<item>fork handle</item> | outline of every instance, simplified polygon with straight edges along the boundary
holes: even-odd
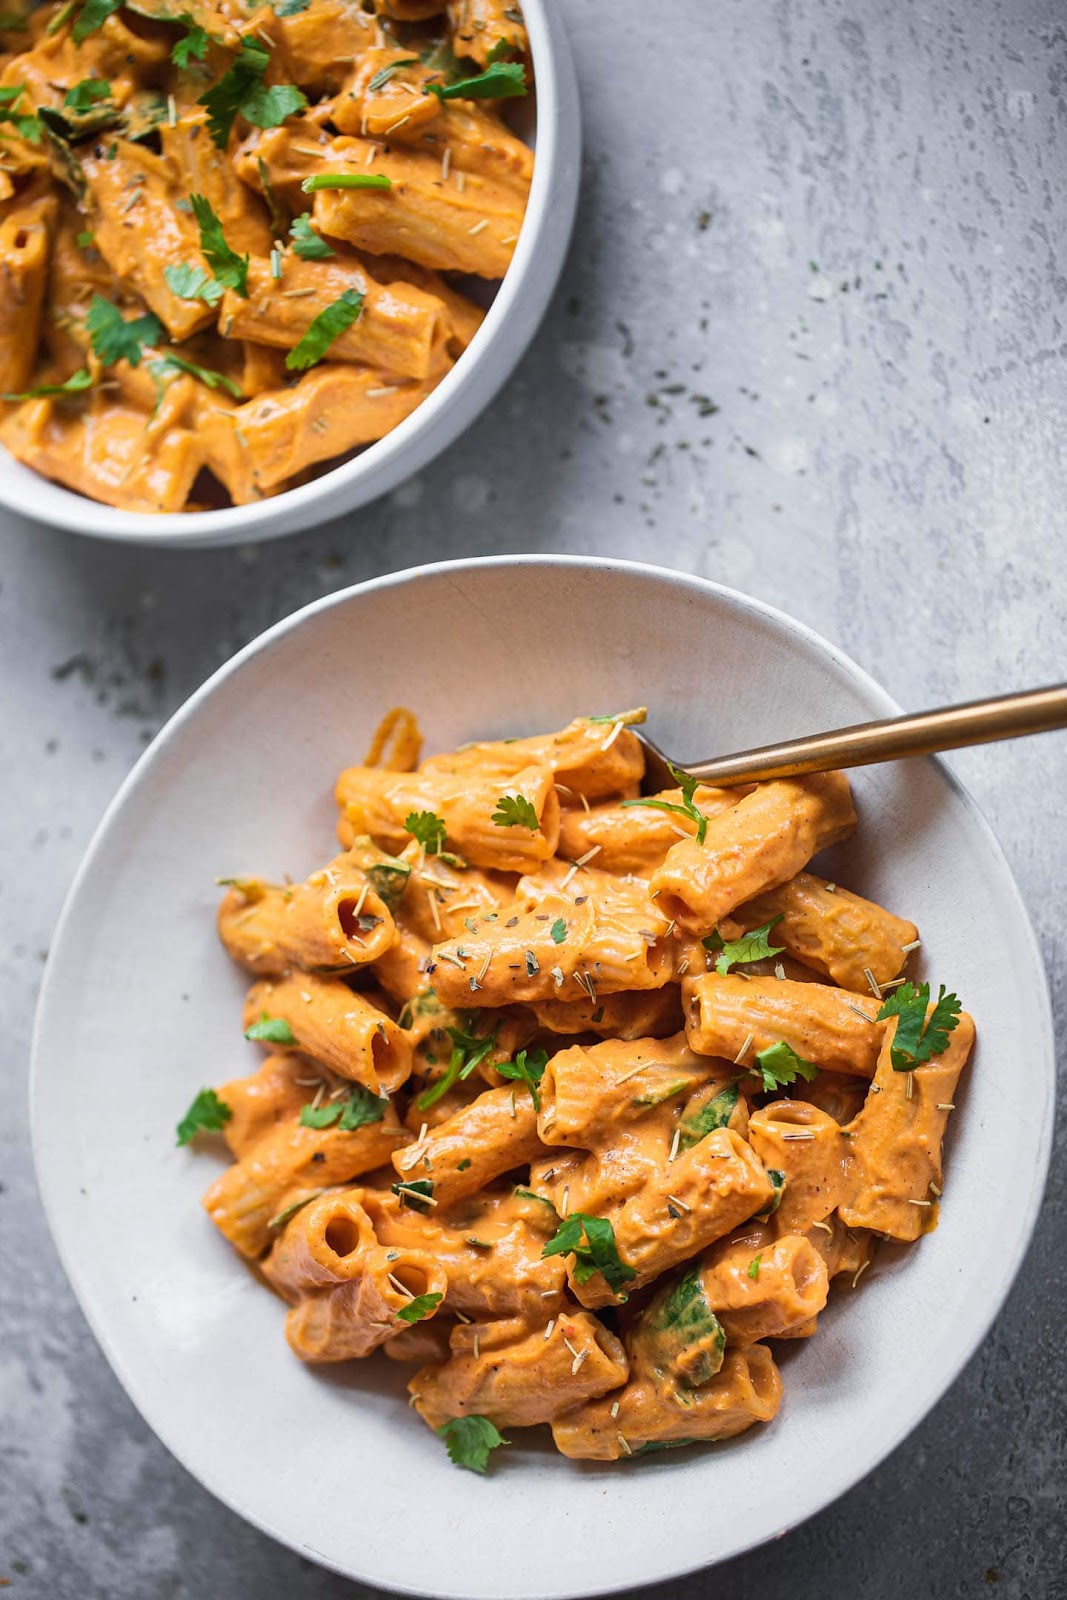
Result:
[[[1067,683],[993,698],[951,707],[860,724],[809,737],[750,750],[721,759],[685,765],[687,771],[707,784],[722,786],[850,768],[933,753],[1067,727]]]

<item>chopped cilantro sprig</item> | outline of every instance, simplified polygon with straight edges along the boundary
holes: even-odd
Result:
[[[511,1442],[501,1435],[493,1423],[483,1416],[471,1415],[452,1419],[435,1430],[445,1440],[450,1460],[458,1466],[467,1468],[479,1474],[485,1473],[492,1451]]]
[[[924,982],[917,986],[908,980],[886,998],[877,1015],[876,1021],[884,1021],[896,1016],[897,1024],[890,1051],[893,1071],[910,1071],[943,1053],[948,1046],[950,1035],[958,1026],[961,1003],[955,994],[946,994],[944,985],[940,986],[937,1000],[928,1018],[930,1003],[930,984]]]
[[[233,1114],[231,1108],[221,1100],[213,1089],[205,1088],[198,1093],[176,1128],[178,1146],[186,1146],[200,1132],[220,1132],[230,1120]]]
[[[727,975],[731,966],[766,959],[782,953],[784,947],[775,947],[769,943],[769,932],[783,919],[780,913],[763,926],[753,929],[736,940],[725,942],[716,930],[701,941],[710,953],[719,952],[715,965],[715,971],[721,975]]]
[[[612,1223],[606,1219],[575,1212],[569,1215],[542,1250],[542,1257],[571,1253],[575,1256],[574,1277],[576,1283],[583,1284],[599,1270],[614,1295],[618,1296],[626,1283],[637,1277],[636,1270],[619,1258]]]
[[[697,778],[668,762],[669,769],[682,791],[682,802],[678,803],[655,798],[638,798],[621,802],[623,807],[641,807],[654,808],[684,816],[696,822],[696,844],[701,845],[705,843],[708,819],[695,804],[694,795],[699,783]]]

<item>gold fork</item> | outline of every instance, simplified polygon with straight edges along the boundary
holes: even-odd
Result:
[[[1067,683],[899,717],[882,719],[698,762],[673,763],[652,740],[635,728],[646,754],[646,791],[676,786],[671,766],[709,785],[728,786],[874,764],[1049,731],[1067,726]]]

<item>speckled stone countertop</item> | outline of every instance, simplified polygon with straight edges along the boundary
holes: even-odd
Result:
[[[260,1536],[208,1497],[149,1434],[100,1355],[61,1275],[36,1197],[26,1134],[25,1079],[33,1007],[51,931],[74,870],[106,802],[161,721],[228,655],[291,608],[348,583],[425,560],[504,551],[567,551],[641,558],[708,575],[790,610],[845,648],[909,707],[1064,678],[1067,575],[1063,554],[1067,437],[1067,14],[1058,0],[722,0],[564,0],[584,91],[587,160],[577,235],[557,296],[534,347],[494,406],[443,460],[348,522],[265,546],[210,553],[118,549],[5,519],[0,527],[3,801],[0,805],[3,1088],[0,1112],[0,1572],[24,1600],[340,1600],[359,1591]],[[1064,1149],[1062,1125],[1044,1212],[1017,1287],[991,1335],[936,1411],[884,1465],[837,1504],[772,1547],[656,1592],[665,1599],[774,1600],[1067,1597]],[[1065,1031],[1066,738],[1055,735],[952,759],[999,834],[1036,922]]]

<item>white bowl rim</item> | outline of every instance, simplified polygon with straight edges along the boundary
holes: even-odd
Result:
[[[536,151],[532,184],[514,256],[482,324],[470,344],[439,384],[397,427],[352,458],[297,487],[259,502],[199,512],[146,513],[111,507],[42,476],[14,459],[0,443],[0,504],[13,513],[72,532],[126,543],[192,547],[228,544],[298,532],[363,505],[393,489],[450,446],[486,406],[517,363],[533,335],[556,286],[576,210],[580,161],[580,108],[569,41],[555,0],[523,0],[537,95]],[[514,350],[501,350],[502,373],[472,406],[469,390],[504,340],[498,340],[519,299],[529,296],[534,310],[525,333],[517,334]],[[568,208],[558,263],[543,248],[545,238],[558,233],[562,206]],[[35,490],[45,503],[35,503]]]
[[[60,1218],[51,1199],[42,1120],[37,1114],[39,1043],[67,924],[98,849],[118,818],[128,797],[166,744],[223,682],[276,640],[337,605],[429,576],[490,568],[559,568],[628,572],[702,594],[712,593],[722,602],[768,619],[826,655],[890,716],[901,713],[902,707],[844,651],[802,622],[770,604],[701,576],[642,562],[615,558],[541,553],[460,559],[425,564],[373,578],[318,598],[264,630],[214,672],[166,722],[120,786],[93,835],[62,908],[50,948],[33,1031],[29,1080],[31,1139],[39,1192],[57,1253],[92,1332],[120,1383],[155,1435],[200,1484],[238,1516],[306,1558],[353,1581],[363,1581],[329,1558],[278,1534],[254,1508],[242,1505],[236,1493],[217,1484],[209,1467],[191,1464],[185,1453],[152,1418],[154,1404],[130,1378],[94,1310],[92,1289],[81,1281],[80,1267],[64,1246]],[[977,827],[1007,890],[1013,895],[1027,940],[1026,957],[1041,998],[1040,1034],[1046,1079],[1040,1134],[1026,1205],[1020,1215],[1013,1251],[997,1254],[995,1281],[939,1376],[936,1391],[901,1403],[894,1428],[887,1431],[859,1476],[845,1461],[835,1473],[825,1475],[803,1503],[792,1505],[776,1526],[741,1538],[710,1563],[714,1567],[777,1539],[826,1508],[874,1471],[908,1436],[950,1389],[990,1329],[1025,1258],[1043,1198],[1051,1155],[1057,1081],[1051,1004],[1046,971],[1031,919],[1002,848],[980,808],[953,772],[934,756],[940,772]],[[688,1560],[610,1587],[581,1583],[566,1592],[574,1598],[622,1592],[654,1582],[669,1582],[701,1569]],[[430,1591],[398,1581],[388,1586],[399,1595],[430,1596]],[[436,1595],[462,1600],[462,1589],[446,1585]],[[542,1591],[524,1590],[525,1600],[542,1600]],[[560,1590],[544,1591],[543,1600],[559,1600]]]

